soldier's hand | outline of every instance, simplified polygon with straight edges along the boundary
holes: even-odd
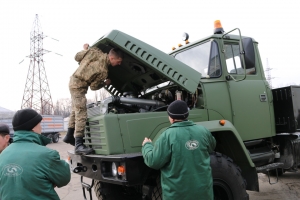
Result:
[[[106,85],[110,85],[111,84],[111,80],[110,79],[106,79],[105,83]]]
[[[83,45],[83,49],[86,50],[89,48],[89,43],[88,45],[87,43]]]

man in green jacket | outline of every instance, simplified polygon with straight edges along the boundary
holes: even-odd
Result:
[[[151,168],[157,169],[161,169],[161,183],[163,196],[163,200],[187,200],[196,199],[213,200],[213,183],[210,162],[210,157],[209,153],[214,150],[216,143],[215,139],[207,129],[190,121],[186,120],[189,114],[187,104],[183,101],[178,100],[171,103],[168,107],[168,113],[171,126],[160,135],[153,146],[151,139],[145,138],[142,144],[142,152],[145,164]]]
[[[0,198],[3,200],[19,199],[42,200],[60,200],[53,187],[61,187],[67,185],[70,180],[70,169],[68,164],[64,160],[60,160],[60,157],[57,151],[45,147],[51,140],[41,134],[42,128],[41,126],[42,116],[32,109],[25,109],[15,112],[12,123],[14,131],[14,142],[7,147],[0,155],[0,168],[1,172],[0,177]]]

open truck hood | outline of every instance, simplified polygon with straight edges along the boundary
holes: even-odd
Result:
[[[107,54],[111,48],[120,48],[124,54],[124,58],[121,66],[109,67],[109,73],[108,77],[113,82],[110,86],[106,88],[111,94],[121,96],[125,92],[132,92],[139,94],[147,89],[160,84],[164,82],[169,81],[176,83],[189,92],[194,93],[200,81],[201,75],[200,73],[183,63],[177,60],[173,57],[139,40],[118,30],[112,30],[112,31],[100,38],[92,47],[97,47]]]

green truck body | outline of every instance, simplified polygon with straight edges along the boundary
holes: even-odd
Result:
[[[152,193],[158,186],[159,172],[148,168],[143,162],[141,151],[141,145],[144,138],[148,137],[155,141],[166,128],[170,126],[166,111],[169,104],[177,98],[186,101],[190,109],[189,119],[207,128],[217,140],[216,153],[211,154],[214,183],[214,194],[221,199],[248,199],[247,190],[259,191],[257,172],[271,173],[276,169],[280,172],[297,170],[300,153],[293,151],[298,148],[298,137],[300,109],[300,87],[293,86],[272,90],[266,80],[258,48],[258,43],[252,38],[226,33],[218,33],[180,47],[167,54],[135,38],[117,30],[113,30],[99,39],[93,46],[100,48],[103,52],[108,52],[112,48],[120,48],[125,55],[121,66],[109,69],[109,74],[112,84],[105,89],[113,96],[101,101],[88,105],[88,117],[85,135],[85,144],[94,148],[95,154],[82,156],[75,155],[73,151],[69,151],[72,167],[77,174],[96,180],[95,191],[99,199],[119,198],[126,199],[126,191],[130,189],[134,194],[128,199],[160,199],[160,194],[157,198]],[[120,166],[125,167],[126,173],[113,173]],[[229,169],[223,165],[232,165],[234,169]],[[113,193],[118,193],[125,195],[114,197]],[[104,188],[109,188],[109,192],[105,192]],[[238,181],[240,186],[233,185]],[[241,174],[240,178],[235,174]]]

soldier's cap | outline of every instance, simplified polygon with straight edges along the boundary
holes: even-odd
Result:
[[[3,135],[8,135],[10,133],[9,126],[7,124],[1,123],[0,124],[0,134]]]

